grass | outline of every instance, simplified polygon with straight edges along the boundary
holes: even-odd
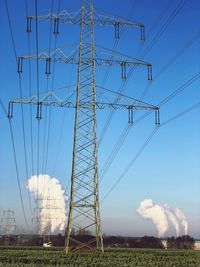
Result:
[[[40,267],[38,266],[47,267],[59,266],[62,267],[85,267],[89,266],[93,267],[126,267],[196,267],[200,267],[200,251],[167,250],[131,249],[107,249],[104,254],[94,253],[65,254],[62,249],[52,248],[20,247],[2,248],[0,250],[0,267]]]

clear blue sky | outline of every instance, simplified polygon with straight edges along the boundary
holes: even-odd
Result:
[[[103,231],[107,233],[138,236],[148,234],[156,234],[153,224],[140,218],[135,211],[141,201],[146,198],[150,198],[159,204],[167,203],[174,208],[182,208],[189,220],[189,234],[199,238],[200,212],[199,208],[200,202],[200,141],[199,136],[200,126],[199,122],[200,112],[199,108],[160,128],[149,144],[129,171],[114,190],[102,204],[101,209]],[[176,60],[155,79],[147,92],[145,101],[156,105],[164,98],[200,71],[199,55],[200,51],[200,43],[198,38],[188,46],[183,53],[178,53],[200,29],[200,22],[199,18],[200,2],[196,0],[187,1],[147,0],[100,1],[93,1],[98,12],[112,14],[145,23],[147,37],[143,49],[149,45],[158,32],[162,29],[167,21],[169,22],[164,32],[145,56],[144,60],[153,64],[153,73],[154,77],[178,54]],[[74,110],[54,109],[52,113],[52,122],[47,173],[59,179],[63,187],[67,186],[70,178],[72,149]],[[0,214],[7,208],[14,209],[18,224],[24,224],[21,209],[8,123],[1,108],[0,111]],[[123,146],[100,185],[100,196],[103,197],[119,177],[154,128],[154,115],[148,117],[138,124],[133,126]],[[0,35],[1,60],[0,65],[1,78],[0,83],[0,96],[6,106],[9,99],[19,97],[19,85],[15,60],[4,2],[0,2],[0,21],[3,26]],[[8,0],[16,47],[17,55],[28,54],[27,45],[25,0],[14,1]],[[161,108],[161,123],[200,101],[200,84],[198,80]],[[99,167],[100,171],[127,123],[127,112],[116,112],[99,148]],[[26,210],[29,218],[27,195],[20,108],[16,106],[14,114],[13,125],[21,183]],[[124,30],[116,50],[135,57],[138,49],[141,45],[139,31],[135,29]],[[138,68],[126,83],[125,94],[136,98],[140,97],[147,83],[147,77],[145,68]],[[72,25],[61,25],[57,45],[66,51],[70,51],[79,40],[79,27]],[[76,83],[76,66],[55,65],[55,89]],[[114,29],[107,27],[96,28],[96,43],[113,50],[114,42]],[[121,73],[119,68],[113,68],[109,73],[109,77],[103,86],[117,92],[121,83]],[[49,40],[49,23],[40,21],[39,28],[39,50],[47,49]],[[31,175],[30,160],[30,147],[29,110],[26,106],[25,113],[29,175]],[[77,10],[80,6],[81,1],[75,1],[61,0],[61,9]],[[24,96],[29,95],[28,76],[28,62],[24,66],[22,87]],[[108,111],[98,111],[98,135],[99,137],[108,116]],[[40,91],[46,91],[45,65],[40,63]],[[50,10],[51,0],[39,2],[39,14],[47,14]],[[101,85],[107,68],[96,69],[97,84]],[[171,21],[167,19],[180,2],[186,3],[177,15]],[[34,162],[36,170],[36,123],[34,119]],[[33,32],[31,36],[31,51],[35,52],[35,30],[33,26]],[[36,86],[35,71],[35,63],[32,63],[33,79],[32,87],[34,91]],[[34,1],[29,0],[29,14],[34,14]],[[62,96],[71,92],[67,91],[60,91]],[[41,151],[43,151],[43,137],[41,137]],[[56,10],[58,1],[54,1],[54,10]],[[144,113],[137,111],[136,118]],[[40,129],[43,133],[44,119]],[[52,37],[52,48],[54,41]]]

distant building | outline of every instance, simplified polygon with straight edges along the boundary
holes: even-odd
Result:
[[[162,246],[163,244],[164,249],[167,249],[167,240],[161,240],[162,242]]]
[[[200,240],[195,240],[194,246],[194,250],[200,250]],[[161,240],[163,245],[164,249],[167,249],[167,240],[165,239],[163,239]]]
[[[200,250],[200,240],[196,240],[194,246],[195,251],[196,250]]]

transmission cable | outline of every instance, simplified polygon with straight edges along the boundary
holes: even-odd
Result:
[[[150,142],[151,141],[153,137],[156,133],[158,129],[158,127],[156,127],[146,139],[145,141],[137,153],[134,157],[129,163],[126,168],[122,173],[119,178],[118,178],[114,184],[104,196],[102,200],[101,199],[101,203],[105,201],[105,200],[111,193],[124,177],[130,169],[132,166],[141,155],[142,154],[144,150]]]
[[[13,132],[11,120],[9,118],[9,123],[11,138],[13,151],[15,166],[16,173],[17,177],[17,181],[20,195],[20,200],[22,209],[25,222],[27,226],[29,226],[26,215],[24,204],[22,193],[20,181],[18,165],[17,161],[16,150],[14,141],[14,137]]]
[[[0,99],[0,104],[5,115],[7,118],[7,110],[1,98]]]
[[[167,28],[173,20],[178,14],[180,12],[184,5],[187,0],[184,0],[179,3],[168,18],[167,20],[162,26],[160,30],[154,37],[150,44],[143,52],[141,56],[141,59],[143,59],[149,52],[155,44],[157,42],[158,42],[163,33],[165,32]],[[106,133],[111,122],[114,111],[112,111],[114,110],[110,111],[109,115],[103,128],[101,135],[100,134],[99,144],[101,143]],[[134,67],[130,69],[127,76],[127,80],[123,83],[123,81],[121,85],[118,92],[122,92],[129,78],[132,74],[135,69],[135,67]],[[139,49],[137,54],[140,54],[140,50]]]
[[[185,50],[189,48],[195,41],[199,39],[200,35],[200,29],[183,47],[179,50],[173,58],[169,60],[169,61],[155,76],[154,81],[168,68],[172,65],[179,56],[185,52]],[[113,155],[116,150],[117,143],[112,151],[109,157],[108,158],[107,162],[105,164],[102,169],[106,168],[106,172],[109,168],[109,164],[113,164],[112,163],[115,157]],[[122,145],[122,143],[120,144],[119,142],[121,141],[118,141],[119,146],[118,146],[116,154],[118,153]],[[144,95],[144,91],[143,94],[140,99],[143,99],[145,94]],[[149,86],[150,87],[151,83],[147,85],[146,90]],[[119,139],[122,139],[122,134],[121,135]],[[123,131],[124,132],[126,128],[126,126]],[[102,176],[104,176],[105,173],[104,172]],[[107,165],[107,169],[106,167]],[[102,171],[103,173],[103,170]]]
[[[156,76],[154,79],[159,77],[170,65],[174,63],[174,62],[190,45],[199,38],[199,30],[188,43],[167,63]],[[104,169],[106,165],[106,171],[108,170],[114,159],[118,153],[123,143],[122,141],[121,145],[119,140],[116,142],[119,144],[117,149],[117,143],[115,146],[107,160],[104,165],[103,167]],[[100,141],[101,142],[107,129],[108,128],[112,118],[112,116],[114,113],[113,109],[110,113],[106,123],[104,126],[102,133],[103,133],[103,137],[101,134]],[[152,83],[153,82],[149,81],[145,89],[140,98],[141,100],[145,97],[147,90],[152,84]],[[177,6],[175,10],[179,12],[183,8],[184,4],[180,6]],[[121,135],[120,135],[119,139],[122,139],[122,135],[126,130],[126,126],[123,130]],[[129,130],[123,138],[125,142],[125,140],[127,136],[131,129],[130,127]],[[171,5],[171,1],[169,1],[168,5],[168,9]],[[171,16],[169,18],[173,19],[175,17]],[[165,24],[165,30],[168,25]],[[114,151],[117,151],[115,155]],[[157,38],[157,42],[158,40],[160,38]],[[163,10],[161,13],[163,14]],[[176,11],[175,14],[177,15]],[[175,12],[171,13],[174,14],[174,13]],[[103,176],[101,179],[102,180]]]
[[[183,53],[196,41],[200,38],[200,30],[198,30],[188,42],[173,56],[161,69],[154,77],[153,83],[154,81],[159,78],[159,76],[169,68]],[[152,83],[148,83],[145,88],[140,98],[142,101],[145,97],[148,89],[152,84]]]
[[[31,52],[31,47],[30,34],[30,30],[27,29],[28,43],[28,53],[29,57],[28,62],[28,70],[29,88],[29,93],[30,99],[32,96],[32,83],[31,66],[31,58],[30,60]],[[31,104],[29,105],[30,111],[30,137],[31,145],[30,143],[31,151],[31,167],[32,175],[34,175],[34,160],[33,143],[33,121],[32,117],[33,117],[32,105]],[[28,13],[29,15],[28,8],[28,0],[25,1],[26,16],[28,19]]]
[[[148,54],[150,50],[151,50],[155,43],[156,42],[159,40],[162,35],[167,29],[169,26],[180,12],[181,11],[188,0],[181,0],[179,3],[168,18],[166,22],[164,23],[159,31],[154,37],[148,45],[143,51],[141,55],[142,58]]]
[[[139,1],[137,0],[135,0],[132,6],[132,7],[129,12],[126,18],[127,19],[129,19],[133,14],[136,8],[139,3]],[[102,86],[104,87],[109,76],[110,70],[112,68],[108,67],[107,68],[103,78]],[[112,52],[113,56],[114,56],[116,52],[115,51],[117,48],[119,44],[120,39],[116,39],[118,40],[115,40],[112,50],[113,50],[113,54]],[[122,36],[125,30],[125,28],[122,28],[121,33],[120,31],[120,36]]]
[[[45,105],[44,125],[43,142],[43,148],[42,165],[42,173],[44,174],[45,155],[45,150],[47,131],[47,108]],[[48,55],[50,59],[51,44],[52,26],[52,16],[50,22],[49,34],[49,38],[48,51]],[[46,95],[48,93],[49,89],[49,74],[45,74],[47,75],[46,91]],[[53,12],[53,0],[51,0],[51,15]]]
[[[39,228],[39,200],[38,196],[39,196],[38,192],[39,186],[39,181],[40,163],[40,118],[41,120],[40,115],[39,113],[39,117],[37,113],[37,126],[38,124],[37,131],[37,196],[36,205],[37,205],[36,209],[37,215],[36,224],[36,231],[38,234]],[[36,65],[36,70],[37,90],[38,108],[40,107],[39,99],[40,95],[39,88],[40,84],[39,83],[39,61],[38,57],[39,53],[39,46],[38,21],[38,0],[35,0],[35,10],[36,24],[35,22],[36,30],[36,58],[37,56]]]
[[[48,128],[47,134],[46,149],[46,154],[44,168],[46,174],[47,171],[48,157],[49,149],[50,135],[51,127],[51,123],[52,109],[50,105],[49,113]],[[53,92],[54,84],[55,68],[55,61],[53,61],[52,79],[51,85],[51,89]],[[56,49],[57,43],[57,34],[55,35],[54,44],[54,50]],[[58,5],[57,16],[59,16],[60,10],[60,0],[59,0]]]
[[[133,159],[129,164],[125,170],[114,184],[110,189],[105,195],[102,200],[101,203],[105,201],[108,196],[109,196],[119,183],[124,177],[135,162],[141,154],[143,151],[145,147],[146,147],[153,137],[158,129],[158,128],[156,128],[147,139],[139,151]],[[160,126],[159,128],[163,127],[164,126],[183,116],[192,111],[200,107],[200,102],[197,102],[197,103],[188,108],[163,122]]]
[[[129,132],[126,132],[124,138],[123,137],[123,131],[121,136],[120,137],[114,148],[109,157],[105,163],[102,169],[102,176],[100,180],[101,182],[103,179],[103,178],[113,162],[116,156],[125,140]],[[169,101],[175,97],[185,89],[200,78],[200,72],[199,72],[182,85],[175,90],[169,95],[160,102],[157,106],[160,107],[165,104]],[[136,120],[134,121],[134,125],[141,121],[151,114],[154,111],[150,110]],[[130,128],[127,128],[127,130],[130,130]]]
[[[197,103],[191,106],[183,111],[179,113],[164,121],[160,126],[162,127],[179,118],[196,109],[200,107],[200,102],[197,102]]]
[[[21,108],[22,126],[23,145],[24,151],[25,169],[26,175],[26,179],[28,183],[28,169],[27,154],[26,143],[25,128],[24,115],[23,104],[21,103]],[[7,0],[5,0],[6,12],[8,20],[9,25],[9,29],[12,41],[12,44],[14,52],[16,63],[17,67],[18,65],[18,60],[15,42],[13,32],[8,5]],[[14,138],[13,134],[12,125],[10,121],[10,128],[13,147],[14,158],[16,158],[16,154],[14,142]],[[22,86],[21,73],[19,72],[18,71],[19,87],[20,94],[21,100],[23,96],[22,91]],[[28,189],[28,197],[30,209],[31,213],[32,212],[32,208],[31,204],[30,193]],[[23,213],[24,213],[24,205],[22,195],[20,192],[20,197]],[[17,161],[15,161],[17,176],[19,178],[18,168]],[[25,218],[25,220],[27,224],[26,214],[24,214],[24,220]],[[20,186],[19,190],[21,193],[21,186]],[[20,184],[18,181],[18,185],[20,185]]]

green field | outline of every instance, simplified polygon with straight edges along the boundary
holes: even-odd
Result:
[[[200,267],[200,251],[157,250],[141,249],[111,249],[107,250],[103,255],[96,253],[69,254],[67,255],[60,249],[49,248],[45,249],[41,248],[0,248],[0,267],[32,267],[43,266],[45,267],[60,266],[64,267],[69,266],[80,267],[93,266],[98,267],[102,266],[113,267],[129,266],[146,267]]]

